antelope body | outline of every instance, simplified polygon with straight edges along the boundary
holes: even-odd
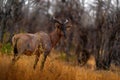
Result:
[[[14,64],[18,59],[19,59],[22,54],[28,55],[30,56],[34,54],[35,56],[36,54],[35,62],[33,67],[35,70],[38,61],[39,61],[40,54],[42,53],[44,54],[43,58],[41,62],[41,66],[40,69],[43,69],[45,61],[46,61],[47,56],[50,52],[53,47],[55,46],[62,36],[64,36],[65,38],[66,34],[66,28],[70,26],[66,26],[66,23],[69,21],[67,20],[63,23],[55,19],[53,19],[54,22],[58,24],[55,29],[51,34],[48,34],[44,32],[38,32],[34,34],[26,33],[22,33],[14,35],[12,39],[12,42],[14,50],[14,56],[12,60]]]
[[[50,50],[51,46],[51,44],[50,40],[49,35],[43,32],[39,32],[39,33],[32,34],[28,33],[23,33],[17,34],[12,38],[12,42],[14,47],[14,54],[17,55],[18,53],[21,54],[23,53],[29,56],[33,54],[30,53],[33,53],[35,50],[36,49],[39,47],[45,48],[46,50]]]

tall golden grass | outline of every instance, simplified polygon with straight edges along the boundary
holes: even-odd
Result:
[[[35,70],[33,68],[34,60],[35,56],[29,56],[31,57],[23,56],[17,61],[15,65],[12,65],[11,62],[12,56],[4,55],[0,55],[0,80],[120,80],[120,75],[119,71],[114,72],[110,71],[96,71],[91,69],[87,69],[87,67],[82,67],[69,65],[69,64],[61,60],[59,60],[55,58],[53,58],[54,54],[52,54],[52,55],[48,57],[43,71],[40,71],[40,61],[39,61],[37,66]],[[90,60],[89,63],[93,64]]]

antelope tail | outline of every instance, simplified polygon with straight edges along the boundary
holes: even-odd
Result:
[[[17,55],[18,54],[17,43],[18,39],[17,39],[15,40],[14,41],[13,49],[14,48],[13,50],[14,52],[14,55]]]

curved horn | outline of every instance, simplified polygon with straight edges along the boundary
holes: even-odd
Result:
[[[56,22],[60,24],[62,23],[54,17],[53,18],[53,22]]]
[[[68,22],[67,18],[64,23],[64,24],[68,23]]]

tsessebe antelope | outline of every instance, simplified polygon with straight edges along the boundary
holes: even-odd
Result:
[[[67,19],[65,22],[62,22],[54,18],[52,21],[56,24],[55,27],[56,27],[54,31],[53,31],[49,34],[48,34],[44,32],[38,32],[34,34],[26,33],[21,33],[17,34],[12,37],[12,42],[14,50],[14,56],[12,60],[14,64],[17,61],[22,54],[28,55],[32,55],[32,54],[36,55],[35,62],[33,68],[35,69],[41,53],[45,54],[43,56],[42,62],[41,60],[41,65],[40,69],[43,69],[45,61],[46,61],[47,56],[50,52],[53,47],[59,42],[61,37],[63,36],[66,37],[66,32],[67,28],[71,26],[72,25],[67,25],[68,21]]]

